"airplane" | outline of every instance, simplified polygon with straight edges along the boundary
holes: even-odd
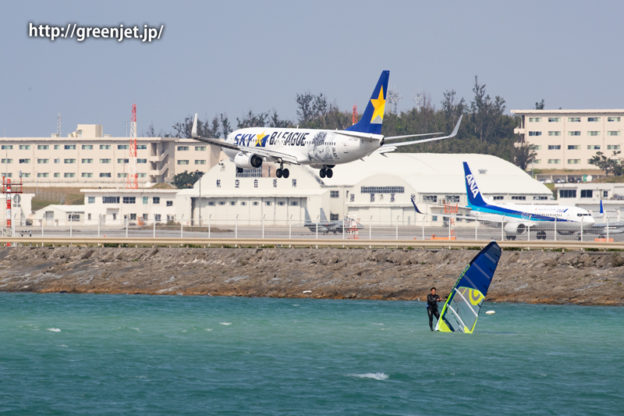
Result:
[[[336,234],[339,232],[343,233],[343,227],[346,232],[353,232],[364,228],[362,225],[354,219],[346,217],[342,220],[335,220],[329,221],[326,216],[324,211],[321,207],[320,212],[320,219],[319,223],[312,222],[307,209],[305,211],[305,220],[304,227],[308,228],[312,233],[317,231],[326,234],[330,232]]]
[[[494,203],[484,198],[470,169],[468,163],[464,161],[463,166],[468,206],[462,209],[462,215],[441,214],[442,216],[460,218],[479,221],[495,227],[501,227],[501,223],[508,239],[513,240],[518,236],[526,232],[537,231],[537,239],[546,239],[546,230],[554,230],[561,235],[580,234],[581,230],[586,233],[603,235],[607,232],[614,233],[624,233],[624,224],[615,224],[609,225],[597,223],[588,210],[573,206],[566,206],[553,204],[527,205]],[[417,213],[423,214],[417,206],[412,195],[411,201]]]
[[[245,168],[260,168],[264,161],[280,164],[275,174],[279,178],[289,178],[289,170],[283,164],[308,165],[315,169],[320,169],[319,174],[321,178],[331,178],[333,174],[333,167],[338,164],[348,163],[376,152],[383,154],[394,151],[403,146],[452,138],[456,136],[461,122],[461,115],[451,134],[415,140],[401,141],[405,139],[423,136],[434,136],[441,133],[424,133],[385,137],[381,133],[388,87],[389,71],[384,69],[381,74],[360,121],[344,130],[334,130],[258,127],[238,129],[229,134],[226,138],[211,138],[199,136],[197,129],[197,113],[195,114],[191,133],[193,139],[221,147],[228,157],[236,164],[237,172],[241,172]]]

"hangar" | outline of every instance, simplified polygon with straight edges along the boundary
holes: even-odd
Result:
[[[205,174],[192,188],[178,192],[179,218],[192,218],[191,225],[225,223],[285,225],[290,222],[303,223],[307,211],[311,220],[316,221],[321,218],[321,207],[329,219],[342,219],[346,216],[358,219],[364,223],[379,225],[430,225],[442,223],[442,219],[433,215],[424,216],[415,213],[410,200],[412,194],[422,210],[431,211],[431,206],[466,206],[466,199],[462,161],[468,161],[484,195],[500,202],[527,203],[552,202],[552,192],[545,186],[511,163],[492,155],[472,154],[395,153],[384,155],[375,154],[362,160],[334,167],[334,177],[320,179],[313,170],[305,166],[292,166],[289,179],[275,177],[275,167],[268,165],[261,168],[237,173],[234,164],[227,159],[222,160]]]

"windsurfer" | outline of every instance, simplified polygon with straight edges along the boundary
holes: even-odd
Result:
[[[437,303],[442,300],[439,295],[436,294],[436,288],[432,287],[430,290],[430,294],[427,295],[427,310],[429,321],[429,325],[432,332],[433,330],[433,317],[434,315],[438,320],[440,316],[438,311],[438,307]]]

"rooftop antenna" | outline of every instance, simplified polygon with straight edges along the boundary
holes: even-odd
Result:
[[[57,137],[61,137],[62,131],[62,116],[60,112],[58,113],[57,114],[57,132],[56,130]]]
[[[352,119],[352,124],[355,125],[358,121],[357,105],[355,105],[353,106]]]

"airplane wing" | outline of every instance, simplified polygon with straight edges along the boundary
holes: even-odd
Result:
[[[416,140],[407,141],[395,143],[385,144],[378,149],[376,152],[382,154],[395,151],[398,147],[410,145],[441,140],[452,138],[456,136],[461,123],[463,116],[462,114],[459,119],[450,135]],[[384,140],[392,140],[402,138],[412,137],[416,137],[418,135],[408,135],[404,136],[392,136]],[[429,135],[427,134],[421,134],[424,135]]]
[[[211,138],[199,136],[197,132],[197,120],[198,116],[196,112],[195,114],[191,133],[191,137],[196,140],[228,149],[237,150],[244,153],[255,154],[268,160],[280,163],[283,162],[293,164],[299,164],[299,161],[292,155],[264,148],[254,147],[239,146],[219,138]]]

